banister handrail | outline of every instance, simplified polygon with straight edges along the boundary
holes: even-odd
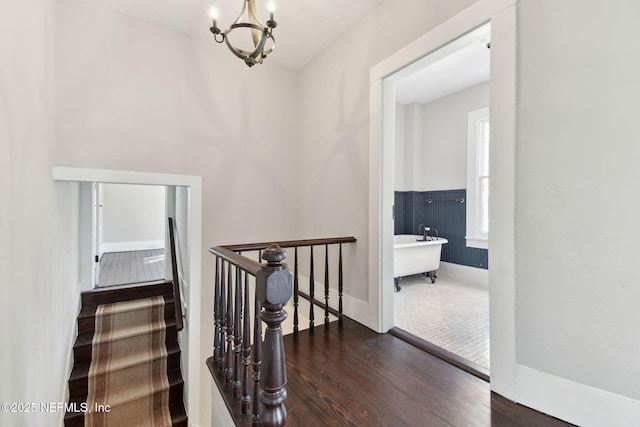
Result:
[[[258,262],[243,256],[229,249],[225,246],[218,246],[209,249],[210,253],[222,259],[247,272],[251,275],[255,277],[257,273],[261,269],[262,265]]]
[[[285,406],[287,375],[281,323],[287,316],[284,307],[293,294],[294,337],[298,337],[298,296],[309,300],[309,334],[314,334],[314,306],[320,306],[324,312],[324,327],[328,329],[330,321],[329,314],[337,315],[339,328],[343,322],[343,243],[356,243],[356,237],[341,237],[213,246],[208,251],[215,256],[214,309],[214,355],[207,360],[207,364],[226,401],[228,408],[240,417],[251,416],[253,425],[283,427],[287,419]],[[338,311],[329,306],[331,285],[330,278],[329,246],[336,245],[338,275],[331,280],[337,279]],[[309,295],[300,290],[299,247],[309,247]],[[318,246],[324,246],[324,281],[317,286],[319,300],[314,297],[314,249]],[[291,248],[293,272],[283,261],[288,257],[284,248]],[[255,291],[253,305],[249,300],[251,294],[249,276],[255,277]],[[247,257],[245,252],[258,251],[258,261]],[[263,324],[267,324],[263,340]],[[253,376],[249,371],[253,366]]]
[[[283,248],[310,246],[316,246],[346,243],[354,243],[358,240],[352,236],[347,237],[326,238],[316,239],[293,240],[274,242],[254,243],[244,244],[222,245],[221,247],[234,252],[239,252],[257,250],[262,250],[268,248],[270,245],[275,244]]]
[[[178,331],[182,331],[183,327],[184,327],[183,322],[182,306],[178,273],[176,249],[174,231],[174,221],[172,217],[168,217],[168,222],[170,242],[171,261],[172,265],[173,285],[174,301],[176,321],[176,327]]]
[[[215,247],[208,249],[216,258],[216,267],[214,287],[214,355],[212,363],[218,366],[217,370],[226,384],[232,384],[233,399],[242,402],[242,414],[249,415],[250,403],[253,399],[253,423],[268,426],[284,426],[286,419],[286,364],[281,324],[287,316],[284,307],[292,294],[292,276],[286,264],[282,262],[287,256],[286,252],[277,245],[271,245],[261,253],[261,258],[266,262],[261,264],[224,247]],[[249,276],[255,276],[255,294],[253,320],[249,310]],[[254,396],[249,395],[249,366],[253,364]],[[253,360],[251,360],[250,331],[253,322]],[[267,325],[263,340],[262,331],[262,321]]]

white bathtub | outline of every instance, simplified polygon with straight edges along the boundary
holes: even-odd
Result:
[[[423,241],[417,241],[422,239],[422,235],[396,235],[394,238],[394,278],[396,290],[400,290],[399,282],[401,277],[422,273],[426,273],[431,279],[435,283],[435,271],[439,269],[442,245],[448,242],[446,239],[433,237],[433,240]]]

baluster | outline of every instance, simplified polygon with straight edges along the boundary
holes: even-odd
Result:
[[[220,321],[221,323],[219,340],[220,346],[220,362],[218,367],[220,373],[224,372],[225,368],[225,360],[226,338],[226,328],[227,324],[226,311],[226,303],[225,280],[225,261],[221,259],[221,279],[220,283],[221,291],[221,298],[219,302],[220,310]]]
[[[287,313],[283,308],[292,294],[292,285],[291,274],[282,262],[287,256],[285,251],[275,244],[264,251],[263,258],[267,262],[258,273],[256,277],[256,294],[261,302],[263,308],[262,319],[267,325],[264,342],[263,357],[264,373],[260,381],[260,400],[263,409],[260,418],[261,425],[267,427],[279,427],[285,424],[287,415],[284,403],[287,396],[286,387],[287,380],[286,369],[286,361],[281,324],[287,317]]]
[[[313,246],[310,246],[310,270],[309,293],[310,308],[309,321],[309,334],[314,336],[314,293],[315,289],[314,272],[314,263],[313,250]]]
[[[242,415],[249,415],[249,405],[251,400],[250,393],[250,375],[251,353],[251,327],[249,275],[245,271],[244,295],[243,316],[244,325],[243,323],[243,367],[244,367],[242,387]]]
[[[339,256],[338,279],[339,301],[339,326],[343,326],[343,275],[342,252],[342,245],[340,242],[339,247]]]
[[[231,264],[229,264],[227,275],[228,283],[227,294],[227,326],[226,349],[225,372],[225,379],[227,383],[231,383],[233,380],[233,343],[234,339],[233,306],[233,275],[231,269]]]
[[[220,359],[220,342],[219,338],[220,326],[220,309],[219,305],[220,297],[220,282],[219,269],[220,259],[216,257],[215,271],[214,292],[214,326],[215,324],[214,333],[214,351],[213,353],[214,363],[219,363]]]
[[[325,275],[324,279],[325,305],[325,312],[324,323],[325,329],[329,329],[329,270],[328,257],[329,259],[328,250],[328,243],[325,246]]]
[[[254,315],[254,334],[253,347],[254,351],[253,370],[253,380],[254,384],[253,397],[253,406],[252,411],[253,415],[252,420],[253,425],[259,425],[259,399],[261,375],[262,347],[262,337],[261,314],[261,304],[259,299],[256,294],[255,300]]]
[[[299,303],[298,296],[299,285],[298,268],[298,249],[297,245],[294,249],[294,290],[293,294],[294,302],[294,328],[293,332],[294,338],[298,338],[299,328],[298,307]]]
[[[235,321],[234,326],[234,346],[235,356],[233,370],[234,379],[233,384],[233,398],[240,398],[241,394],[240,370],[241,362],[241,352],[242,350],[241,345],[242,341],[241,332],[242,288],[241,275],[242,273],[240,268],[236,267],[235,299],[234,316]]]

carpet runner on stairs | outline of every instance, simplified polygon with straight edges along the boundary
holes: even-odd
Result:
[[[92,356],[89,371],[87,405],[90,410],[85,416],[85,426],[172,426],[169,408],[169,381],[167,375],[167,349],[165,342],[164,297],[158,296],[147,298],[101,305],[97,308],[95,318],[95,332],[92,343]]]

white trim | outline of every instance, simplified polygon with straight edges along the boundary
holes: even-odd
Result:
[[[165,246],[165,240],[156,240],[154,241],[141,241],[119,242],[104,242],[102,246],[102,250],[103,254],[111,252],[121,252],[134,251],[156,249],[163,249]]]
[[[492,206],[490,223],[496,225],[491,229],[492,249],[490,278],[492,389],[509,398],[514,398],[515,368],[515,290],[514,198],[515,94],[515,41],[516,9],[514,0],[480,0],[370,69],[370,88],[369,227],[369,318],[368,325],[379,332],[384,332],[393,326],[393,288],[390,284],[393,277],[393,221],[392,217],[394,166],[393,151],[395,100],[395,80],[409,72],[429,54],[446,45],[454,45],[461,40],[461,36],[472,32],[490,20],[492,38],[491,61],[492,155],[491,162],[495,179],[506,181],[503,185],[492,186]],[[495,167],[497,161],[503,164],[499,167]]]
[[[514,5],[492,16],[491,61],[490,86],[491,129],[492,135],[490,156],[491,172],[493,177],[490,200],[490,231],[491,249],[489,253],[489,274],[490,294],[489,298],[490,330],[491,390],[511,399],[515,394],[516,339],[515,334],[515,289],[516,285],[515,262],[515,161],[516,131],[516,6]]]
[[[200,347],[201,339],[201,310],[202,290],[201,286],[202,262],[202,177],[198,176],[137,172],[64,167],[53,167],[53,180],[79,182],[91,182],[179,186],[188,187],[190,191],[190,206],[189,211],[190,233],[189,239],[190,267],[190,290],[188,299],[185,303],[188,307],[187,318],[189,338],[187,392],[187,411],[189,415],[189,421],[191,425],[201,425],[202,394],[200,390],[204,390],[202,382],[210,382],[210,376],[204,363],[201,359]],[[206,402],[207,409],[210,403]]]
[[[69,379],[74,367],[74,343],[76,342],[78,335],[78,326],[77,322],[74,322],[74,327],[70,335],[67,347],[69,349],[67,366],[64,378]],[[69,402],[69,391],[68,382],[64,380],[63,386],[63,390],[61,394],[62,398],[62,402]],[[76,306],[76,318],[77,318],[82,308],[82,304],[80,295],[84,290],[79,288]],[[59,425],[64,425],[64,418],[66,414],[65,411],[60,411],[59,416]]]
[[[527,367],[523,365],[517,365],[517,401],[524,405],[535,408],[544,408],[544,412],[550,415],[584,427],[598,426],[637,427],[640,423],[640,401],[575,382]]]
[[[94,278],[97,274],[99,267],[99,263],[95,262],[95,246],[94,241],[95,237],[94,226],[95,221],[93,195],[93,184],[84,182],[79,184],[79,244],[80,282],[82,291],[91,291],[94,287]]]
[[[479,121],[489,119],[490,110],[488,106],[468,113],[467,124],[467,156],[466,165],[467,173],[466,182],[467,186],[466,221],[466,235],[465,239],[467,247],[473,247],[477,248],[488,249],[488,234],[480,232],[480,209],[478,181],[479,171]]]
[[[464,34],[480,26],[491,19],[495,15],[501,11],[515,5],[515,0],[479,0],[463,11],[438,26],[379,63],[370,69],[370,82],[374,82],[401,71],[405,75],[414,71],[411,67],[420,59],[433,52]],[[419,64],[420,68],[425,64]]]
[[[211,426],[224,427],[235,427],[235,423],[227,407],[223,397],[219,390],[215,381],[211,381],[211,394],[212,398],[211,413]],[[192,427],[193,424],[189,423]]]
[[[466,245],[468,247],[478,248],[483,249],[488,249],[489,245],[488,238],[477,238],[465,237]],[[467,219],[469,217],[468,213],[467,215]],[[470,201],[469,204],[471,203]]]

